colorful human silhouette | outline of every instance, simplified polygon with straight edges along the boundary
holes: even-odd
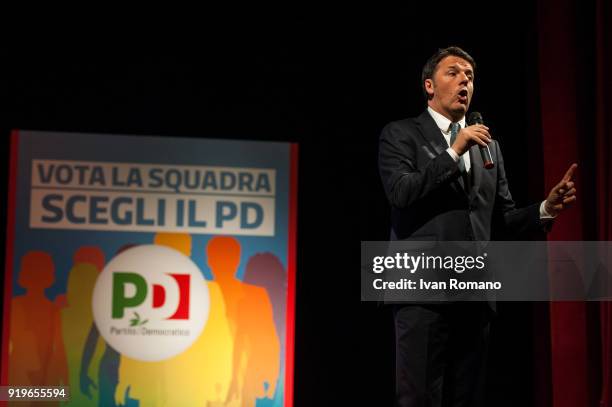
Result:
[[[287,280],[285,268],[278,257],[271,253],[259,253],[250,257],[245,268],[245,271],[242,282],[265,288],[272,304],[275,325],[280,341],[282,350],[284,349],[285,339],[287,284]]]
[[[154,239],[154,243],[158,245],[165,246],[172,248],[180,252],[189,257],[191,256],[192,246],[192,240],[190,235],[186,233],[176,233],[160,232],[155,235]]]
[[[121,355],[119,382],[116,392],[116,402],[122,404],[129,399],[125,397],[126,390],[130,389],[130,397],[139,401],[141,407],[158,406],[212,406],[222,401],[229,385],[231,373],[232,339],[227,319],[222,295],[218,284],[214,282],[205,282],[208,287],[210,302],[209,316],[203,331],[191,347],[182,353],[168,360],[157,362],[142,362]],[[191,235],[179,233],[158,233],[155,237],[155,244],[171,247],[181,252],[187,256],[191,256]]]
[[[98,407],[116,407],[115,398],[115,393],[118,382],[119,371],[120,355],[117,351],[105,342],[101,337],[96,325],[92,324],[90,328],[84,348],[81,361],[80,380],[80,389],[82,393],[90,397],[93,390],[99,387]],[[97,372],[98,384],[91,378],[90,370],[96,370],[91,368],[90,363],[94,357],[94,351],[99,343],[103,345],[104,349]],[[130,243],[122,245],[115,253],[118,254],[138,245]],[[124,407],[138,406],[138,402],[129,402],[129,388],[126,393],[127,401]]]
[[[103,269],[105,264],[105,256],[103,251],[99,247],[95,246],[82,246],[77,250],[73,256],[73,264],[92,264],[100,273]]]
[[[66,364],[66,354],[61,329],[62,324],[59,307],[45,296],[45,290],[52,285],[55,279],[55,268],[50,254],[43,251],[29,251],[21,259],[21,265],[18,277],[18,284],[27,291],[24,295],[17,296],[11,300],[11,305],[9,349],[9,385],[47,386],[60,385],[68,385],[68,370]],[[20,406],[29,405],[24,402],[19,402]]]
[[[207,243],[206,252],[207,263],[213,276],[213,281],[217,282],[221,290],[226,307],[226,313],[230,326],[233,338],[235,337],[236,329],[238,305],[242,294],[243,283],[236,276],[237,271],[240,263],[241,249],[240,244],[237,239],[227,236],[215,236]]]
[[[280,366],[280,344],[274,323],[272,306],[265,288],[244,283],[243,292],[236,317],[237,327],[234,344],[233,367],[233,373],[240,372],[240,380],[238,375],[234,375],[228,396],[228,401],[240,394],[244,406],[255,406],[256,398],[272,398],[275,393]]]
[[[98,389],[98,407],[116,407],[114,396],[118,380],[119,360],[119,353],[110,346],[101,338],[98,330],[95,324],[92,324],[88,334],[81,359],[80,379],[79,383],[81,392],[86,396],[93,399],[92,392]],[[98,359],[93,355],[98,353],[97,349],[101,343],[104,349],[98,365],[97,374],[98,381],[93,381],[91,372],[96,372],[95,365],[92,361]]]
[[[92,323],[87,337],[81,358],[80,377],[79,383],[81,392],[90,399],[93,399],[93,391],[99,388],[98,407],[115,407],[115,391],[117,386],[120,357],[118,352],[106,343],[100,335],[96,325]],[[101,345],[104,349],[97,371],[98,382],[92,379],[92,372],[96,372],[95,363],[93,365],[91,360],[98,360],[94,357],[95,349]],[[117,254],[137,245],[133,244],[126,244],[117,249]],[[75,262],[80,261],[85,262],[87,259],[80,258],[75,255]],[[102,270],[104,263],[104,258],[98,264]]]
[[[67,356],[69,375],[69,383],[72,390],[68,405],[79,406],[96,406],[98,397],[95,383],[92,383],[93,392],[85,393],[80,390],[82,363],[82,353],[85,346],[89,328],[93,323],[93,315],[91,307],[91,299],[97,277],[104,265],[104,254],[100,248],[93,246],[85,246],[78,249],[73,256],[73,266],[68,273],[65,303],[62,308],[62,330]],[[95,362],[91,367],[94,373],[97,369],[102,351],[102,344],[99,345]]]
[[[226,304],[226,311],[234,339],[234,349],[232,359],[232,380],[226,398],[227,403],[238,400],[242,406],[255,406],[256,398],[273,397],[276,388],[280,363],[280,345],[274,322],[272,306],[265,288],[243,283],[235,276],[240,263],[241,247],[237,239],[227,236],[220,236],[210,239],[206,249],[208,263],[215,281],[219,282]]]
[[[259,286],[265,288],[271,301],[273,310],[274,322],[280,343],[280,369],[277,382],[276,390],[273,400],[263,399],[258,399],[256,403],[256,407],[279,407],[284,404],[283,395],[284,362],[285,358],[286,307],[287,291],[287,280],[285,268],[278,257],[271,253],[258,253],[248,259],[243,278],[243,282]]]

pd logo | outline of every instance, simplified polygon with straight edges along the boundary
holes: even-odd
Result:
[[[113,274],[112,319],[123,319],[125,309],[139,306],[144,302],[147,296],[147,283],[144,277],[136,273],[128,272],[117,272]],[[179,290],[179,303],[173,315],[170,316],[166,319],[189,319],[190,274],[167,274],[175,279]],[[165,303],[166,291],[163,285],[157,284],[153,284],[152,308],[159,308]],[[130,284],[135,287],[135,294],[131,297],[125,297],[126,287]]]
[[[144,245],[132,248],[121,253],[111,260],[99,276],[94,289],[92,302],[94,319],[99,331],[109,345],[122,354],[135,359],[146,361],[158,361],[172,357],[187,349],[197,339],[204,327],[209,313],[209,296],[206,282],[197,266],[186,256],[175,250],[164,246],[152,245]]]

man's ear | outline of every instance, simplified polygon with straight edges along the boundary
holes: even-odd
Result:
[[[433,80],[431,79],[426,79],[424,83],[425,87],[425,90],[430,97],[433,97],[434,93],[434,87]]]

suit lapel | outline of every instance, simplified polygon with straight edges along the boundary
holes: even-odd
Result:
[[[439,156],[448,149],[448,144],[441,132],[436,123],[427,110],[425,110],[416,120],[417,125],[420,132],[424,138]],[[464,184],[461,176],[458,177],[450,183],[457,192],[465,194]]]
[[[417,118],[417,122],[420,131],[423,136],[428,142],[437,154],[440,154],[448,148],[448,145],[436,123],[431,116],[427,110]]]

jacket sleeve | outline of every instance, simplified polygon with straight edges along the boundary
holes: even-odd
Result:
[[[402,122],[392,122],[383,129],[379,141],[379,170],[384,189],[391,206],[398,208],[404,208],[425,197],[433,191],[450,181],[458,171],[458,165],[445,150],[433,158],[422,168],[417,167],[417,150],[423,144],[418,142],[419,135],[415,129]]]
[[[552,225],[552,221],[544,221],[540,220],[539,203],[533,204],[523,208],[517,208],[510,192],[505,171],[503,156],[498,142],[494,142],[498,166],[497,189],[494,212],[494,216],[501,221],[503,229],[503,235],[510,238],[515,238],[520,235],[533,232],[548,232]]]

